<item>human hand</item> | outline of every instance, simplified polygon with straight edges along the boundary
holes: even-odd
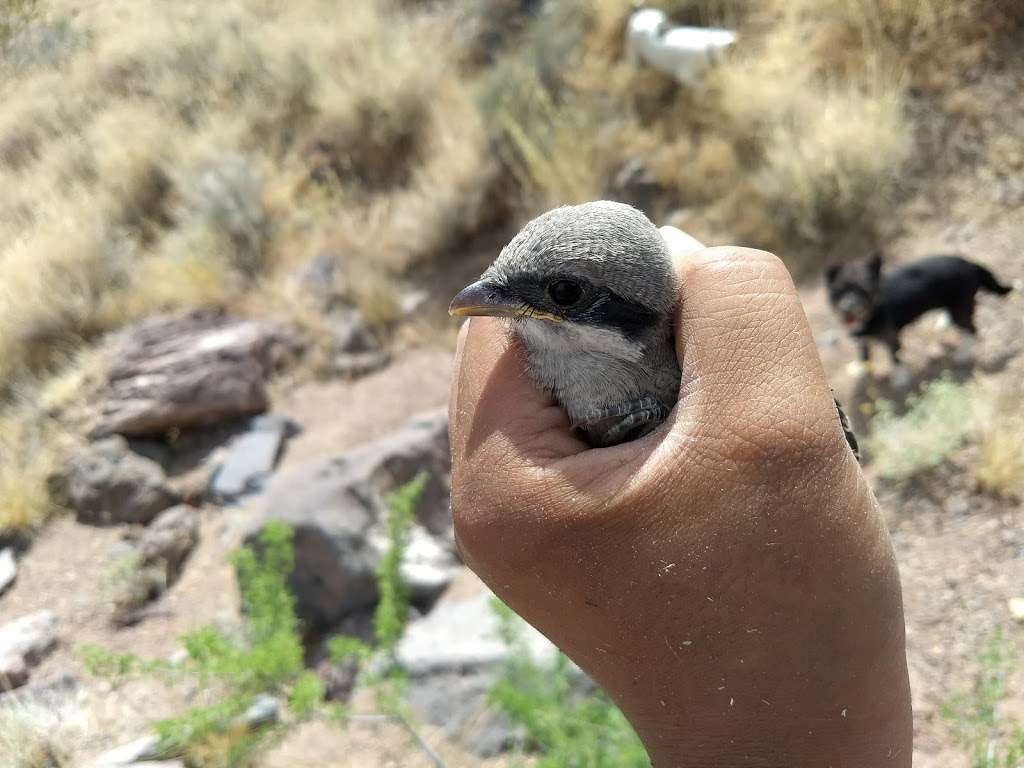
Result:
[[[843,437],[815,345],[789,274],[778,258],[762,252],[725,248],[686,253],[685,242],[675,244],[680,291],[675,340],[682,373],[679,401],[666,423],[644,439],[593,451],[572,435],[564,411],[531,384],[502,320],[474,317],[460,334],[451,404],[452,496],[457,538],[466,561],[503,600],[556,643],[612,696],[635,727],[656,766],[910,766],[911,725],[900,586],[887,531],[873,496]]]

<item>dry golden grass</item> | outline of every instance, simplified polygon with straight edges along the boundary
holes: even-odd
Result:
[[[454,245],[486,223],[495,174],[485,130],[470,95],[443,52],[444,25],[435,15],[397,10],[383,0],[359,0],[346,4],[345,25],[329,24],[331,6],[318,0],[293,3],[283,10],[269,4],[236,0],[214,6],[89,9],[80,19],[94,31],[95,49],[69,59],[64,72],[38,71],[7,84],[4,115],[0,120],[0,185],[16,192],[0,204],[0,390],[17,376],[39,369],[52,355],[153,309],[200,304],[242,306],[257,278],[272,277],[326,244],[359,245],[353,257],[371,262],[382,275],[393,274]],[[342,195],[323,197],[320,170],[329,173]],[[306,206],[315,206],[318,218],[310,223]]]
[[[38,704],[10,702],[0,710],[0,768],[47,768],[68,765],[75,748],[84,742],[87,729],[85,718],[75,705],[62,706],[56,709]]]
[[[71,14],[65,0],[51,0],[43,20],[30,13],[16,39],[18,66],[0,72],[0,279],[0,396],[103,333],[157,309],[206,305],[287,317],[316,338],[324,324],[290,295],[285,275],[317,252],[331,251],[347,262],[345,295],[381,328],[391,328],[400,314],[393,284],[410,270],[456,258],[468,239],[554,205],[608,196],[620,169],[640,159],[659,188],[652,212],[714,242],[733,241],[789,253],[814,252],[813,266],[851,231],[874,231],[900,192],[898,176],[913,147],[906,88],[951,86],[962,63],[984,53],[986,41],[1024,19],[1024,12],[1011,0],[797,0],[672,0],[663,6],[677,21],[739,27],[742,44],[699,94],[624,59],[623,32],[632,4],[629,0],[561,0],[533,19],[520,17],[508,0],[422,4],[385,0],[349,0],[339,22],[337,5],[323,0],[226,0],[216,3],[94,2]],[[949,87],[950,111],[974,110]]]
[[[0,414],[0,533],[31,532],[41,524],[52,511],[47,489],[47,478],[55,468],[57,459],[52,437],[38,415],[24,406],[19,408],[9,408]]]
[[[457,49],[460,4],[424,9],[387,0],[355,0],[346,4],[344,24],[331,23],[333,8],[322,0],[302,0],[284,7],[255,0],[230,0],[213,5],[120,4],[91,6],[73,20],[88,48],[70,50],[58,68],[35,68],[5,83],[0,129],[0,185],[12,191],[0,205],[0,385],[45,363],[51,352],[72,346],[154,308],[207,304],[243,307],[256,282],[272,280],[319,248],[332,248],[365,265],[366,306],[380,306],[376,285],[418,264],[456,252],[464,239],[523,208],[527,211],[604,196],[617,172],[631,159],[644,159],[661,187],[664,211],[687,206],[724,236],[775,248],[786,235],[826,248],[847,229],[871,224],[896,191],[894,181],[912,146],[902,99],[906,61],[893,58],[905,45],[919,51],[970,16],[998,5],[994,0],[897,0],[753,3],[748,0],[677,0],[665,8],[682,22],[739,24],[745,43],[705,93],[696,95],[623,61],[623,28],[632,5],[626,0],[564,1],[531,24],[509,21],[509,7],[498,0],[471,10],[479,43],[505,24],[495,62]]]
[[[973,475],[982,487],[995,494],[1012,498],[1024,498],[1024,384],[1021,377],[1024,366],[1018,365],[996,379],[986,382],[977,388],[973,418],[978,451],[970,467]]]

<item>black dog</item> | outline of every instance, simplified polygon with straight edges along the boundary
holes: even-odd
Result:
[[[859,340],[861,360],[866,363],[870,356],[869,339],[883,341],[889,349],[894,366],[899,366],[900,336],[902,329],[928,311],[935,309],[946,309],[953,324],[972,336],[976,333],[974,314],[977,292],[983,290],[1003,296],[1013,289],[1000,283],[990,270],[961,257],[950,255],[929,256],[907,264],[895,266],[882,273],[882,254],[876,251],[867,259],[829,268],[826,272],[826,285],[830,305],[840,316],[851,335]]]

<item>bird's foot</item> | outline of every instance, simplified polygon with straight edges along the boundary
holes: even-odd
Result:
[[[606,407],[591,409],[574,427],[582,433],[593,447],[606,447],[637,438],[645,434],[659,424],[667,417],[669,410],[654,397],[646,396],[635,400],[629,401]]]

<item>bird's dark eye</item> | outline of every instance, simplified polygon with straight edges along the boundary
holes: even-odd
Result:
[[[570,280],[558,280],[549,284],[548,289],[548,293],[554,303],[560,306],[567,307],[576,304],[580,299],[582,295],[582,289],[579,284]]]

